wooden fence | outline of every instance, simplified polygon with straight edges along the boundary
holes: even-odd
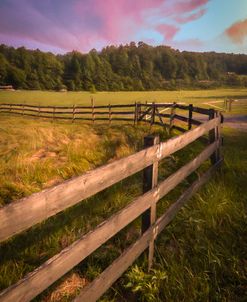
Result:
[[[142,103],[106,105],[94,105],[93,100],[90,106],[81,106],[77,105],[69,106],[42,106],[26,104],[10,104],[4,103],[0,104],[0,113],[4,113],[16,115],[29,116],[37,118],[45,118],[55,120],[70,120],[74,122],[78,120],[91,121],[94,123],[96,121],[108,121],[109,125],[113,121],[119,121],[132,122],[135,124],[142,121],[152,125],[154,124],[163,126],[170,130],[174,128],[182,131],[186,131],[174,122],[178,121],[183,123],[187,123],[189,130],[193,125],[197,126],[201,124],[201,122],[193,118],[193,112],[209,116],[210,114],[210,109],[196,107],[191,104],[189,105],[184,105],[177,103]],[[177,113],[178,109],[180,113],[184,112],[188,113],[188,117]]]
[[[96,301],[124,272],[141,254],[145,249],[149,249],[149,267],[151,267],[154,250],[154,241],[158,235],[174,217],[177,212],[190,197],[211,177],[213,172],[220,166],[222,159],[220,150],[221,142],[220,126],[221,118],[216,111],[210,109],[208,121],[180,135],[161,143],[157,137],[145,137],[145,148],[141,151],[88,172],[81,176],[75,177],[58,185],[12,203],[0,209],[0,241],[6,240],[17,234],[78,203],[139,171],[144,170],[144,186],[143,195],[135,198],[132,202],[79,239],[43,264],[16,284],[11,286],[0,293],[0,301],[19,302],[30,301],[82,261],[138,217],[142,215],[142,232],[136,242],[129,247],[105,270],[91,283],[82,290],[75,301]],[[158,183],[158,167],[159,161],[190,144],[197,139],[209,133],[209,143],[199,155],[164,180]],[[162,216],[157,219],[156,214],[156,205],[160,199],[166,195],[210,157],[212,166],[191,185],[168,209]],[[191,112],[205,112],[204,109],[189,106],[189,129],[192,124]],[[146,113],[157,112],[157,105],[146,105]],[[139,121],[145,112],[138,112]],[[177,105],[168,105],[175,109]],[[177,116],[173,110],[173,118]]]

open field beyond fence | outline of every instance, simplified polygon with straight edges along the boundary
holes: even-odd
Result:
[[[70,107],[77,106],[91,106],[91,101],[93,97],[95,107],[96,106],[105,106],[121,104],[134,104],[135,102],[148,103],[156,102],[157,103],[172,102],[190,104],[204,108],[211,108],[217,110],[225,110],[225,100],[230,99],[236,100],[231,107],[231,114],[247,114],[247,89],[218,89],[214,90],[174,91],[154,91],[132,92],[98,92],[94,94],[90,94],[89,92],[58,92],[36,91],[0,91],[0,103],[18,103],[39,106],[59,106],[66,106]],[[224,114],[229,114],[227,110]]]
[[[169,130],[176,129],[183,132],[201,124],[202,122],[194,118],[194,114],[207,116],[208,119],[214,116],[214,109],[208,109],[194,106],[193,104],[185,105],[175,103],[143,103],[137,102],[133,104],[117,104],[105,106],[106,105],[95,105],[92,98],[91,106],[80,106],[76,105],[70,106],[41,106],[26,104],[18,104],[4,103],[0,104],[0,113],[11,115],[21,115],[36,118],[43,118],[55,120],[71,120],[73,123],[79,120],[84,121],[90,121],[93,123],[96,121],[107,121],[109,125],[113,121],[133,122],[135,126],[138,122],[145,122],[151,125],[159,125]],[[183,128],[175,124],[175,120],[181,123],[185,123],[187,127]]]

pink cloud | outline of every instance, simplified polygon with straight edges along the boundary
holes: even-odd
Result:
[[[190,0],[184,1],[186,0],[182,0],[174,2],[174,7],[173,5],[174,11],[174,12],[178,14],[181,13],[186,13],[191,12],[198,9],[199,8],[205,5],[210,1],[208,0]]]
[[[157,29],[163,36],[165,41],[171,41],[179,30],[180,29],[176,26],[167,24],[162,24],[158,26]]]
[[[247,19],[240,21],[235,23],[225,30],[225,35],[229,37],[235,44],[243,44],[245,39],[247,35]]]
[[[104,26],[98,31],[98,36],[111,43],[123,43],[132,40],[131,35],[135,35],[140,29],[145,30],[154,29],[164,36],[164,40],[172,40],[180,28],[179,24],[175,25],[170,24],[164,21],[164,24],[149,24],[147,21],[149,16],[156,17],[157,20],[163,18],[172,18],[169,22],[182,23],[186,23],[199,18],[207,11],[204,9],[199,9],[203,6],[208,3],[208,0],[175,0],[171,1],[167,0],[144,0],[140,1],[124,0],[115,1],[116,0],[93,0],[87,4],[77,1],[76,6],[77,13],[83,15],[89,11],[100,20]],[[188,11],[192,15],[187,16]]]
[[[160,7],[163,16],[168,17],[175,19],[180,16],[186,16],[187,14],[194,13],[199,10],[203,8],[210,0],[176,0],[172,1],[166,0],[168,1],[163,1],[163,4],[161,8]]]
[[[188,23],[198,19],[206,13],[206,9],[204,7],[210,0],[178,0],[173,2],[166,1],[166,5],[163,6],[162,10],[163,16],[168,17],[176,24],[174,25],[166,24],[162,24],[157,27],[157,29],[163,36],[165,41],[173,40],[177,32],[180,30],[181,24]]]
[[[182,16],[182,15],[175,17],[175,20],[179,23],[181,24],[190,22],[198,19],[203,16],[206,12],[206,9],[202,8],[204,9],[201,9],[194,13],[190,14],[186,16]]]
[[[171,41],[179,30],[183,23],[186,23],[201,17],[205,12],[204,6],[208,3],[209,0],[105,0],[44,0],[40,1],[26,0],[6,0],[0,3],[0,35],[8,37],[12,39],[27,41],[28,40],[35,45],[49,45],[53,48],[58,48],[64,51],[76,50],[87,51],[92,48],[100,48],[108,44],[114,44],[127,43],[132,40],[136,39],[141,31],[144,42],[154,38],[148,34],[150,31],[159,33],[163,36],[165,41]]]
[[[78,15],[79,13],[82,18],[86,12],[91,12],[91,14],[100,20],[103,26],[98,29],[98,33],[105,39],[113,43],[123,38],[124,40],[128,35],[128,37],[143,26],[145,27],[149,26],[147,25],[143,14],[149,10],[158,9],[164,2],[164,0],[152,0],[154,1],[146,0],[141,1],[123,0],[104,0],[106,1],[98,0],[92,0],[85,3],[78,0],[75,5],[76,10]]]

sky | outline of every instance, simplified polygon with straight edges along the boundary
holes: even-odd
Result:
[[[167,45],[179,50],[198,51],[211,51],[237,53],[247,53],[247,0],[0,0],[0,43],[17,47],[24,46],[30,49],[39,49],[45,51],[51,51],[55,53],[64,53],[76,50],[85,53],[94,48],[99,50],[108,45],[117,45],[140,41],[152,45]]]

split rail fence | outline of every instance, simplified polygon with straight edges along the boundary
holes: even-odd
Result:
[[[196,107],[191,104],[189,105],[184,105],[177,103],[142,103],[106,105],[94,105],[94,101],[92,101],[90,106],[81,106],[77,105],[69,106],[42,106],[26,104],[12,104],[4,103],[0,104],[0,113],[27,116],[38,118],[45,118],[55,120],[70,120],[73,122],[80,120],[96,122],[94,121],[108,121],[109,125],[113,121],[133,122],[135,125],[139,122],[145,122],[152,125],[154,124],[163,126],[170,130],[173,128],[182,131],[187,131],[174,123],[179,120],[179,124],[183,123],[187,123],[190,130],[193,125],[197,126],[201,124],[202,122],[192,117],[194,112],[208,116],[211,114],[209,109]],[[188,116],[181,115],[185,110]]]
[[[27,197],[0,208],[0,241],[4,241],[22,232],[56,214],[84,200],[126,178],[138,172],[143,170],[143,195],[136,198],[129,204],[99,225],[93,230],[82,236],[73,243],[15,284],[0,293],[0,301],[9,302],[23,302],[31,300],[68,272],[138,217],[142,217],[142,228],[139,238],[130,246],[106,269],[79,293],[74,301],[96,301],[127,269],[144,251],[148,248],[149,269],[152,265],[155,239],[173,218],[178,211],[197,190],[210,179],[222,162],[221,150],[221,135],[220,130],[222,119],[218,112],[209,109],[208,120],[200,125],[164,142],[159,142],[159,137],[147,136],[144,141],[144,149],[134,154],[88,172],[81,176],[73,178],[58,185]],[[158,166],[160,161],[205,135],[209,135],[209,143],[202,152],[193,159],[164,180],[158,183]],[[156,205],[161,199],[198,168],[202,163],[210,158],[212,164],[209,169],[197,178],[168,209],[161,217],[157,218],[156,213]],[[145,104],[146,110],[138,114],[138,120],[153,111],[158,114],[157,106]],[[193,111],[205,113],[204,109],[189,106],[189,116],[187,121],[190,129],[193,123],[192,116]],[[172,116],[177,117],[174,111]],[[172,109],[178,108],[173,105]],[[152,113],[150,118],[154,119]],[[162,117],[163,113],[158,113]]]

